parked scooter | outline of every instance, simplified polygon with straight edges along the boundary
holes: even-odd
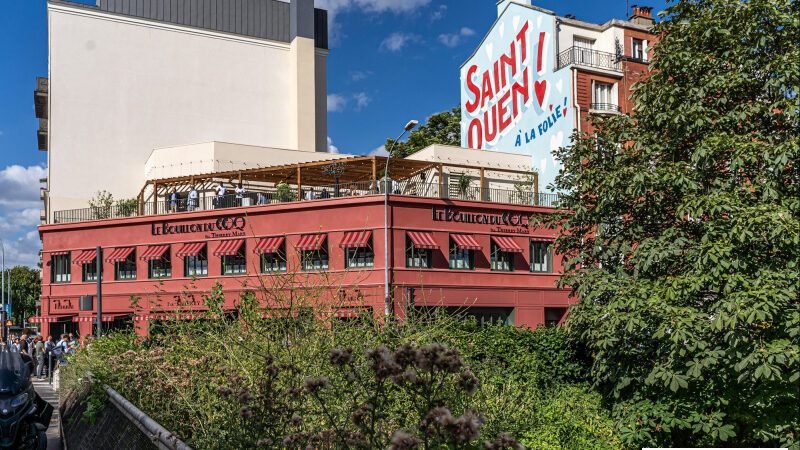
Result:
[[[46,430],[49,425],[53,411],[53,407],[36,393],[30,380],[34,368],[32,359],[28,355],[8,350],[5,345],[0,352],[0,449],[10,448],[19,449],[31,449],[44,450],[47,446]]]

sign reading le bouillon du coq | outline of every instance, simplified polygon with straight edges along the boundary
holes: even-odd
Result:
[[[461,139],[463,147],[492,150],[531,155],[533,168],[539,173],[540,190],[554,181],[560,166],[552,151],[567,144],[574,125],[574,109],[571,104],[570,69],[554,70],[555,58],[553,54],[555,22],[553,14],[540,11],[519,0],[498,3],[498,18],[476,51],[461,67]]]

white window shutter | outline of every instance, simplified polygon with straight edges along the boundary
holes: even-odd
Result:
[[[647,50],[648,42],[647,40],[643,40],[643,53],[642,58],[645,62],[646,61],[648,60],[648,55]]]

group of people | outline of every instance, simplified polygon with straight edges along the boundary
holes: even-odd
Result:
[[[74,333],[62,334],[57,342],[54,342],[53,337],[48,335],[45,339],[42,335],[30,336],[24,333],[20,336],[11,332],[7,342],[0,341],[1,345],[7,347],[9,351],[14,351],[28,355],[32,358],[35,366],[35,374],[41,381],[48,370],[48,362],[55,364],[60,361],[68,354],[75,352],[79,349],[84,347],[90,345],[94,338],[88,334],[83,342]]]

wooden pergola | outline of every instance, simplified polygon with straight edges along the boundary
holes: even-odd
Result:
[[[158,188],[165,188],[200,184],[227,179],[231,182],[241,183],[245,181],[268,183],[278,183],[283,182],[296,185],[299,199],[304,187],[328,186],[338,183],[342,184],[377,180],[382,173],[386,164],[387,157],[379,156],[355,156],[330,160],[210,173],[149,180],[139,193],[140,206],[145,201],[144,194],[147,187],[152,185],[153,203],[157,201]],[[538,193],[538,174],[534,172],[458,164],[391,158],[389,162],[389,175],[393,180],[402,181],[424,172],[434,169],[438,171],[438,179],[441,188],[445,167],[473,170],[480,172],[480,189],[484,192],[486,171],[532,176],[534,193]],[[345,165],[344,170],[337,176],[327,169],[334,165]]]

